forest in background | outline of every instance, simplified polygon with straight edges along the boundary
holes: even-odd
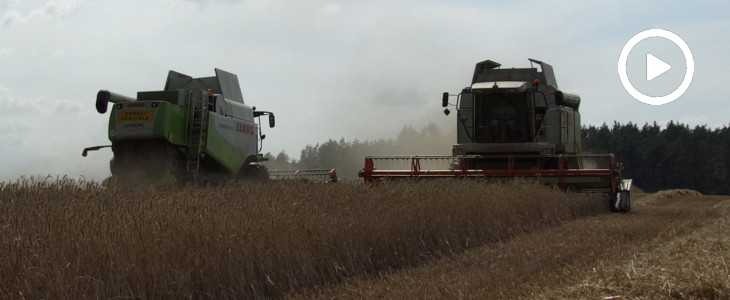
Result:
[[[625,174],[634,180],[634,184],[648,192],[653,192],[664,189],[683,188],[696,190],[704,194],[730,194],[730,185],[727,184],[730,167],[730,129],[726,126],[713,129],[703,125],[692,128],[687,125],[671,121],[664,128],[655,122],[641,127],[634,123],[622,124],[616,122],[611,126],[606,125],[585,127],[583,131],[583,150],[592,153],[614,153],[624,165]]]
[[[583,128],[583,148],[585,153],[614,153],[623,164],[626,177],[633,179],[635,184],[649,193],[664,189],[682,188],[693,189],[705,194],[730,194],[730,185],[727,184],[730,167],[730,129],[725,126],[721,128],[695,127],[671,121],[665,127],[655,123],[641,126],[630,122],[626,124],[616,122],[611,126],[604,124],[600,126],[587,126]],[[341,179],[357,179],[357,172],[363,167],[365,155],[450,155],[452,146],[456,141],[455,132],[444,133],[435,123],[430,123],[419,129],[409,125],[404,126],[396,138],[360,141],[332,140],[306,146],[301,152],[298,158],[292,157],[283,151],[275,155],[267,152],[265,156],[271,160],[266,163],[270,170],[327,169],[335,169]]]

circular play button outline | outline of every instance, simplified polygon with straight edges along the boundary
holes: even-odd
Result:
[[[641,32],[633,36],[624,46],[621,52],[618,62],[618,74],[624,88],[631,96],[640,101],[652,105],[662,105],[673,101],[679,98],[690,86],[694,72],[694,61],[691,51],[689,47],[682,38],[670,31],[662,29],[650,29]],[[684,56],[686,64],[686,69],[684,79],[677,89],[671,93],[664,96],[648,96],[638,91],[631,83],[628,77],[626,67],[628,56],[631,51],[637,44],[645,39],[653,37],[661,37],[669,40],[679,47]]]

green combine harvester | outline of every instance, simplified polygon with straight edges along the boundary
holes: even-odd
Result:
[[[452,156],[366,156],[364,169],[358,174],[368,183],[382,179],[403,178],[413,179],[446,177],[461,178],[503,178],[526,177],[537,178],[543,182],[570,191],[605,193],[610,200],[610,205],[615,211],[628,212],[631,208],[630,192],[631,180],[623,178],[621,165],[613,154],[586,154],[582,152],[580,114],[578,110],[581,100],[579,96],[562,92],[558,88],[553,69],[549,64],[529,58],[530,63],[540,67],[501,69],[499,63],[489,60],[477,63],[470,86],[465,88],[457,95],[456,110],[457,142],[452,149]],[[449,94],[443,93],[442,107],[449,107]],[[451,111],[447,108],[443,112],[448,116]]]
[[[108,135],[111,145],[84,148],[82,155],[87,156],[88,152],[108,147],[112,149],[114,156],[110,163],[112,177],[125,184],[146,183],[160,185],[190,182],[220,184],[231,178],[246,180],[268,179],[268,170],[261,164],[265,159],[260,152],[264,136],[261,132],[260,116],[268,116],[269,127],[275,127],[274,113],[257,110],[255,106],[245,105],[237,75],[215,68],[216,77],[195,78],[170,70],[164,89],[160,91],[141,91],[133,98],[102,90],[97,93],[96,110],[102,114],[106,113],[110,102],[112,106],[109,120]]]

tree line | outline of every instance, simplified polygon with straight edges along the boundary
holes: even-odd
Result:
[[[653,192],[664,189],[681,188],[693,189],[705,194],[730,194],[730,187],[727,183],[730,169],[730,130],[727,126],[711,129],[704,125],[692,128],[687,125],[671,121],[663,128],[656,123],[643,125],[640,129],[635,123],[620,124],[616,122],[610,127],[606,125],[584,127],[582,132],[583,138],[583,148],[586,152],[597,153],[614,153],[619,161],[623,163],[626,177],[634,179],[634,184],[648,192]]]
[[[664,189],[681,188],[693,189],[706,194],[730,194],[730,141],[730,128],[726,127],[712,129],[705,126],[697,126],[693,127],[672,121],[663,127],[656,123],[640,126],[630,122],[626,124],[615,122],[610,126],[604,124],[600,126],[584,126],[582,132],[584,153],[614,153],[624,167],[625,176],[634,180],[634,184],[649,193]],[[283,151],[275,155],[268,153],[264,154],[269,160],[266,164],[270,170],[335,169],[341,179],[357,179],[357,172],[363,168],[365,155],[450,155],[452,146],[456,141],[454,132],[445,134],[432,122],[419,129],[406,125],[395,138],[367,141],[347,141],[343,138],[337,140],[331,139],[324,142],[306,146],[297,158],[292,157]]]

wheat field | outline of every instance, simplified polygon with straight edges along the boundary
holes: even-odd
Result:
[[[287,298],[294,299],[605,299],[730,299],[730,237],[726,234],[730,228],[730,199],[726,196],[705,196],[693,191],[673,190],[650,194],[634,193],[635,205],[633,211],[625,214],[603,214],[578,218],[559,226],[549,226],[497,243],[491,243],[469,249],[456,255],[436,258],[417,267],[398,270],[377,278],[352,279],[338,285],[305,292],[297,292]]]
[[[293,181],[272,181],[259,184],[230,183],[222,187],[163,189],[148,187],[124,190],[61,178],[51,179],[30,178],[0,184],[0,298],[37,299],[133,298],[138,299],[182,298],[238,299],[243,298],[276,298],[334,286],[344,281],[365,280],[423,264],[434,259],[453,256],[473,248],[496,243],[582,217],[607,213],[608,205],[603,199],[566,193],[528,181],[497,183],[470,181],[390,182],[368,185],[353,182],[338,184],[311,184]]]

